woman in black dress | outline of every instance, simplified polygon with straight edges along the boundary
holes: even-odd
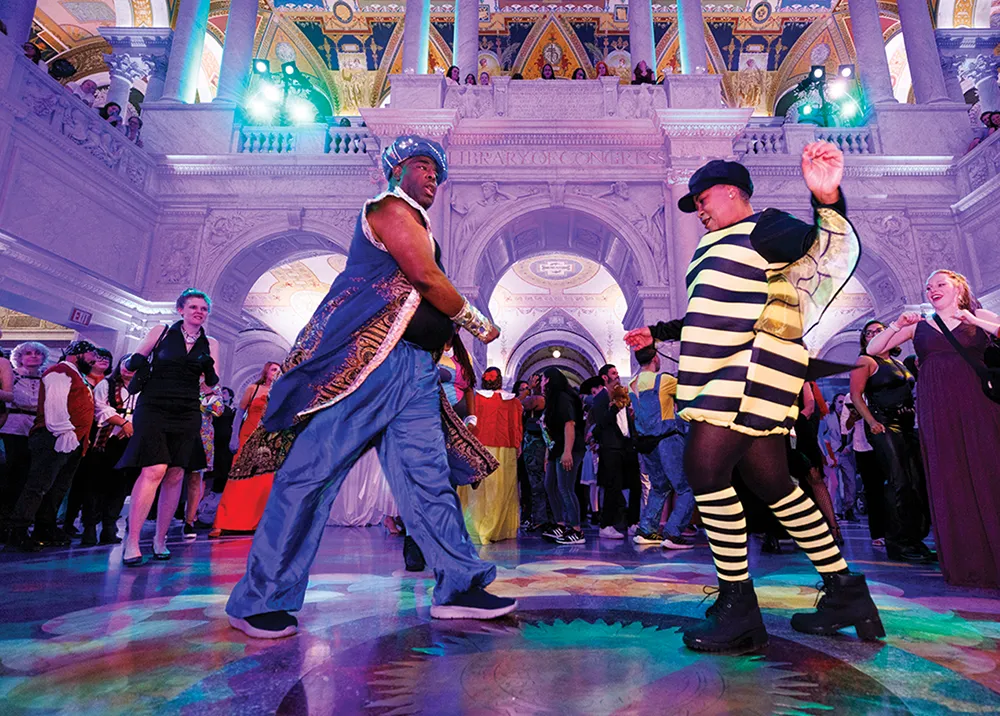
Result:
[[[128,369],[137,371],[147,360],[152,361],[152,372],[140,395],[133,422],[134,434],[117,468],[140,468],[141,472],[131,493],[128,529],[123,556],[125,565],[134,566],[143,563],[138,539],[158,488],[163,487],[158,504],[153,550],[154,557],[162,560],[169,559],[170,554],[166,547],[166,533],[178,504],[185,472],[205,469],[206,461],[200,435],[201,419],[199,396],[202,375],[208,386],[216,385],[219,379],[214,368],[219,346],[216,340],[207,336],[203,327],[210,310],[210,300],[206,294],[194,289],[186,289],[175,303],[182,319],[169,327],[157,326],[149,332],[130,359]]]
[[[871,340],[887,329],[881,321],[873,320],[866,323],[861,334],[861,354],[851,377],[852,401],[865,422],[867,439],[873,448],[880,472],[885,478],[884,492],[886,521],[885,540],[887,555],[893,561],[918,562],[932,561],[935,557],[922,540],[930,533],[930,516],[925,478],[915,420],[913,389],[915,380],[903,363],[896,358],[900,352],[899,347],[873,355],[866,354]]]

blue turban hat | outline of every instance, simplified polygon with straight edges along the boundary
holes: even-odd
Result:
[[[397,138],[383,150],[381,158],[383,172],[387,180],[391,178],[393,169],[407,159],[417,156],[426,156],[432,159],[438,166],[437,181],[439,185],[446,181],[448,172],[447,161],[443,147],[438,142],[415,135],[405,135]]]

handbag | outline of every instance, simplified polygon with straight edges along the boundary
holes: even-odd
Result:
[[[160,335],[153,347],[146,361],[135,371],[127,389],[130,395],[135,395],[141,392],[152,376],[153,363],[157,349],[168,331],[169,326],[164,326]]]
[[[940,317],[935,313],[933,317],[937,325],[952,346],[970,365],[980,378],[984,395],[995,403],[1000,404],[1000,369],[993,367],[988,367],[981,363],[976,361],[960,343]]]

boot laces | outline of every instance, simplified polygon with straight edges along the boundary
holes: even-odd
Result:
[[[827,596],[827,584],[823,581],[819,581],[815,587],[817,591],[816,598],[814,604],[814,608],[819,609],[821,608],[823,603]]]
[[[716,586],[705,585],[703,588],[704,598],[699,602],[699,607],[705,603],[710,597],[717,596],[720,592],[720,588]]]

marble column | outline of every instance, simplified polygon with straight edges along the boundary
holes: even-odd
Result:
[[[886,102],[896,102],[893,91],[882,29],[876,0],[849,0],[849,12],[856,55],[857,70],[869,104],[876,104]]]
[[[675,286],[682,287],[686,285],[686,274],[691,260],[705,232],[704,228],[695,214],[682,213],[677,206],[678,201],[689,192],[687,183],[694,171],[692,167],[670,171],[668,181],[668,192],[666,192],[667,207],[670,218],[672,253],[669,260],[675,270],[670,282]],[[674,292],[676,316],[682,316],[687,307],[683,289]]]
[[[966,74],[975,84],[980,102],[980,113],[1000,111],[1000,86],[998,86],[998,65],[1000,65],[1000,59],[995,56],[979,55],[966,66]]]
[[[426,74],[428,70],[429,48],[430,0],[407,0],[405,5],[404,18],[402,58],[402,74]]]
[[[707,50],[704,34],[704,23],[701,0],[677,0],[681,70],[683,74],[703,74],[707,72]]]
[[[949,101],[935,36],[926,0],[898,0],[898,12],[903,34],[903,39],[912,80],[915,100],[919,104]]]
[[[249,82],[254,49],[258,10],[258,0],[231,0],[225,35],[217,95],[214,101],[227,102],[238,104],[242,101]]]
[[[640,61],[645,61],[648,67],[656,74],[655,47],[654,42],[652,8],[651,0],[629,0],[628,7],[629,38],[630,46],[630,57],[633,71]]]
[[[0,4],[0,18],[7,27],[7,34],[10,40],[19,46],[28,40],[30,35],[34,13],[37,5],[37,0],[3,0]]]
[[[209,0],[180,0],[162,97],[162,100],[187,103],[195,103],[210,4]]]
[[[148,70],[148,82],[144,101],[155,101],[162,98],[167,70],[167,57],[163,55],[143,55],[142,60],[146,63]]]
[[[964,95],[961,88],[961,80],[959,74],[959,70],[963,59],[952,56],[941,56],[941,62],[942,70],[944,74],[946,87],[948,94],[950,100],[956,102],[964,102]]]
[[[478,14],[479,8],[478,0],[455,0],[455,13],[452,63],[460,69],[460,77],[464,78],[470,71],[478,76],[479,20]]]
[[[122,117],[126,115],[131,90],[135,81],[146,75],[146,68],[145,64],[128,55],[120,54],[105,55],[105,61],[109,69],[110,79],[110,84],[105,103],[117,103],[122,109]]]

